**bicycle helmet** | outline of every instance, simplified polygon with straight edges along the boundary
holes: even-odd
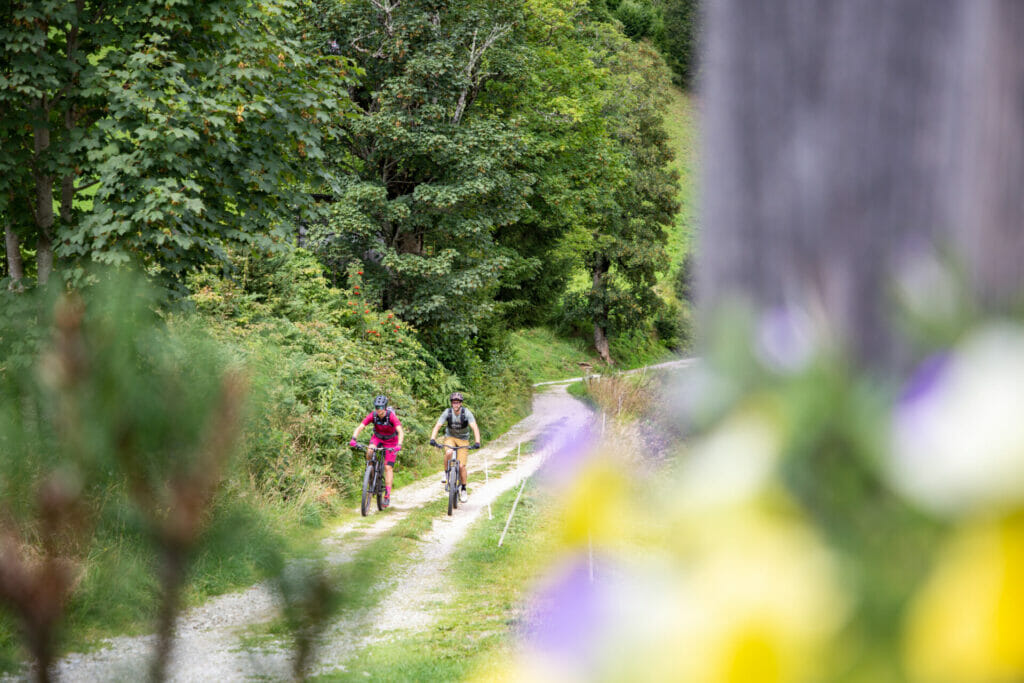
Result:
[[[463,402],[463,396],[461,392],[456,391],[451,394],[449,398],[450,403],[456,400]]]
[[[388,398],[384,395],[377,395],[373,401],[373,408],[378,409],[387,408],[388,404]]]

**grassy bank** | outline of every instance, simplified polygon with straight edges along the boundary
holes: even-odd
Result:
[[[700,172],[699,153],[698,106],[695,96],[673,87],[670,92],[670,100],[664,123],[672,147],[676,154],[673,165],[680,175],[680,186],[676,198],[681,207],[670,234],[667,247],[672,266],[668,277],[674,276],[684,257],[692,248],[698,222],[698,184]]]

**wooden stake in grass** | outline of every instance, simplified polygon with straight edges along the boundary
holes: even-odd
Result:
[[[518,493],[511,510],[505,526],[498,543],[498,547],[502,546],[505,537],[512,519],[528,478],[523,480],[519,493]]]

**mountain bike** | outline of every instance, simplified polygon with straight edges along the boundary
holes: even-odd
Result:
[[[367,516],[370,508],[370,500],[376,498],[377,511],[384,510],[383,499],[385,491],[385,465],[384,461],[385,451],[394,451],[394,448],[376,447],[372,457],[367,462],[364,472],[362,485],[361,510],[362,516]],[[359,449],[364,453],[369,446],[368,444],[359,444],[354,448]]]
[[[450,448],[453,452],[452,456],[449,460],[446,470],[446,475],[445,488],[448,494],[448,500],[447,515],[452,515],[454,509],[458,507],[459,501],[460,477],[460,471],[459,460],[457,456],[457,451],[461,449],[469,450],[471,446],[447,446],[442,443],[435,446],[443,451]]]

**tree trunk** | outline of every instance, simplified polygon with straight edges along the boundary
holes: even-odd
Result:
[[[743,299],[759,312],[796,307],[817,312],[860,361],[882,368],[899,366],[907,357],[888,318],[890,277],[905,263],[952,235],[952,204],[956,193],[958,108],[965,97],[951,90],[965,60],[963,10],[975,0],[906,0],[892,4],[863,0],[779,0],[771,3],[719,0],[707,4],[705,191],[697,288],[704,322],[728,299]],[[1022,47],[1014,45],[1019,70]]]
[[[597,323],[594,323],[594,340],[595,348],[601,357],[607,364],[612,365],[613,361],[610,355],[610,350],[605,328]]]
[[[36,191],[35,222],[38,230],[37,245],[37,280],[40,285],[46,284],[53,269],[53,255],[52,230],[54,221],[53,198],[53,177],[41,170],[42,163],[40,157],[50,146],[50,130],[46,125],[35,127],[35,160],[36,168],[34,176]]]
[[[20,240],[10,225],[5,225],[4,229],[5,233],[6,261],[7,261],[8,273],[12,283],[16,285],[24,278],[24,271],[20,247]]]
[[[610,261],[606,258],[600,256],[592,267],[592,285],[591,296],[593,301],[601,302],[601,311],[594,311],[594,340],[595,348],[603,360],[610,365],[613,364],[607,336],[607,323],[608,315],[607,306],[603,303],[605,299],[603,295],[604,282],[610,268]]]
[[[64,231],[70,231],[74,220],[74,212],[73,201],[76,193],[75,186],[75,176],[72,174],[68,174],[61,179],[61,196],[60,209],[61,225]]]

